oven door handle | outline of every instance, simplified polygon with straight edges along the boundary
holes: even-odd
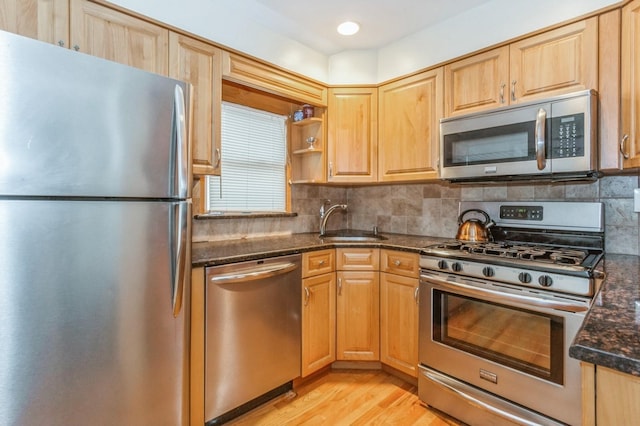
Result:
[[[530,296],[514,294],[495,290],[481,288],[461,283],[454,283],[429,275],[422,273],[421,278],[433,283],[443,289],[460,293],[462,295],[482,298],[501,303],[521,303],[532,306],[566,311],[574,313],[588,311],[588,305],[567,301],[551,300]]]

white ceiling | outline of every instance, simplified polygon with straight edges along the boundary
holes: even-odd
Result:
[[[242,9],[253,21],[289,38],[294,39],[318,52],[328,55],[332,55],[346,50],[369,49],[378,49],[418,31],[440,22],[491,0],[323,0],[316,2],[301,0],[244,0]],[[337,25],[346,20],[351,20],[360,23],[361,31],[352,36],[341,36],[336,31]]]

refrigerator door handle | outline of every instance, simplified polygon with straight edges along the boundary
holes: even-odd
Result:
[[[185,95],[181,86],[176,84],[174,92],[174,129],[176,146],[175,169],[177,173],[175,181],[177,196],[181,198],[188,196],[188,152],[187,133],[186,116]]]
[[[187,279],[187,267],[186,263],[187,247],[188,221],[191,216],[190,208],[191,204],[188,202],[181,202],[175,204],[173,211],[172,230],[173,235],[172,238],[172,275],[171,280],[172,286],[171,297],[172,307],[174,318],[179,316],[182,306],[185,279]]]

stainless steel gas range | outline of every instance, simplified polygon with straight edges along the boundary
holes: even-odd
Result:
[[[599,268],[604,254],[604,211],[602,203],[570,202],[462,202],[459,210],[481,209],[496,223],[490,229],[489,242],[466,242],[453,240],[424,248],[421,256],[419,332],[419,396],[422,401],[469,424],[581,424],[581,377],[579,361],[569,358],[568,349],[580,326],[604,275]]]

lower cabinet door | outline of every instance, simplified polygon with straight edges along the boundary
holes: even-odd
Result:
[[[385,273],[380,273],[380,322],[381,344],[381,362],[409,375],[414,377],[418,376],[417,368],[418,360],[418,305],[417,300],[418,279],[409,277]]]
[[[380,348],[379,331],[379,273],[367,271],[338,271],[337,276],[337,333],[336,356],[338,360],[363,361],[379,361]]]
[[[335,272],[302,279],[303,290],[302,295],[303,302],[302,315],[302,367],[301,376],[305,377],[333,362],[336,358],[335,348],[336,312],[336,283]]]

